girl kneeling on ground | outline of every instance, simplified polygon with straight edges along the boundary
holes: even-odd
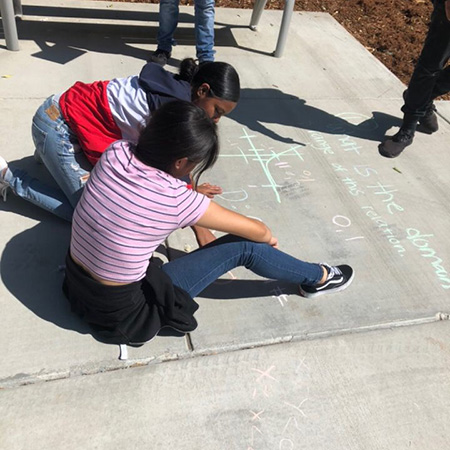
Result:
[[[265,224],[222,207],[204,195],[188,188],[181,178],[194,171],[197,182],[200,175],[215,163],[219,150],[216,126],[202,109],[189,102],[176,101],[166,104],[156,111],[135,145],[127,141],[117,141],[104,153],[92,172],[74,214],[70,250],[67,257],[64,291],[76,313],[82,315],[104,341],[119,344],[143,343],[151,339],[164,327],[170,327],[182,332],[190,332],[198,326],[193,315],[199,305],[192,299],[220,276],[238,266],[244,266],[260,276],[298,284],[302,296],[309,297],[339,291],[347,287],[353,279],[353,269],[346,265],[334,267],[324,264],[312,264],[297,259],[279,250],[277,240]],[[210,244],[187,255],[158,267],[149,261],[153,252],[175,229],[195,225],[229,233]]]
[[[39,108],[32,120],[32,134],[35,147],[35,158],[44,164],[54,179],[58,187],[49,186],[6,161],[0,155],[0,195],[5,200],[9,189],[22,198],[68,221],[72,221],[72,216],[90,172],[105,150],[116,140],[124,139],[136,143],[142,130],[146,125],[154,111],[167,102],[178,100],[191,101],[203,109],[214,122],[218,122],[222,116],[228,114],[235,108],[240,96],[240,81],[236,70],[229,64],[222,62],[210,62],[198,67],[193,59],[187,58],[181,62],[179,74],[170,73],[154,62],[146,64],[138,75],[90,83],[77,82],[62,94],[52,95]],[[218,187],[206,184],[203,188],[204,193],[210,192],[212,196],[221,192]]]

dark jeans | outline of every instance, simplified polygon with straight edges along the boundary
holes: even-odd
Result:
[[[204,247],[168,263],[162,266],[162,270],[170,276],[174,285],[188,292],[191,297],[195,297],[203,290],[222,275],[239,266],[244,266],[258,275],[267,278],[299,284],[316,285],[323,276],[323,270],[320,265],[301,261],[289,255],[266,244],[253,242],[231,235],[226,235]]]
[[[434,0],[434,8],[428,33],[420,56],[408,86],[405,98],[405,103],[402,110],[405,114],[419,118],[424,116],[432,105],[432,101],[437,97],[450,91],[450,67],[444,68],[450,57],[450,23],[446,16],[444,2],[441,0]]]

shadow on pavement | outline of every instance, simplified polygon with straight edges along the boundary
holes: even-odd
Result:
[[[27,308],[39,317],[64,329],[72,330],[82,334],[89,334],[99,342],[104,342],[94,331],[75,314],[71,312],[70,305],[62,291],[62,284],[64,277],[65,258],[70,242],[70,224],[56,218],[50,217],[33,227],[15,236],[7,243],[1,256],[0,269],[0,275],[3,283],[10,293]],[[160,331],[159,336],[166,337],[180,337],[185,335],[171,328],[167,327]],[[21,202],[26,206],[28,202]],[[156,249],[162,253],[161,248]]]
[[[3,284],[15,298],[35,314],[41,318],[62,328],[76,331],[82,334],[89,333],[89,327],[71,312],[69,303],[62,293],[61,287],[64,275],[64,261],[70,241],[70,224],[52,217],[15,236],[7,243],[1,256],[0,272]]]
[[[378,142],[383,141],[386,133],[391,127],[400,126],[402,122],[400,118],[378,111],[374,111],[366,115],[358,113],[350,112],[334,115],[313,106],[308,105],[305,100],[284,92],[276,88],[262,88],[258,89],[244,88],[241,92],[241,99],[238,105],[228,117],[253,131],[278,141],[289,144],[306,145],[289,137],[280,135],[264,124],[270,124],[288,126],[321,133],[339,135],[345,135]],[[275,102],[279,104],[280,108],[274,107]],[[255,101],[257,101],[257,107],[255,107]]]
[[[65,64],[88,52],[119,54],[133,57],[146,61],[150,55],[149,51],[138,47],[141,44],[150,44],[156,46],[156,37],[158,30],[158,12],[113,10],[114,8],[106,9],[34,6],[23,6],[23,19],[16,22],[20,39],[35,41],[41,50],[31,56],[61,64]],[[215,31],[215,47],[235,47],[247,51],[263,54],[270,54],[265,52],[239,46],[231,31],[236,28],[248,28],[239,25],[217,24]],[[178,26],[174,36],[179,45],[193,45],[192,54],[186,56],[195,56],[195,33],[193,27]],[[100,20],[118,21],[116,23],[68,22],[52,21],[52,18]],[[179,24],[194,24],[194,10],[191,14],[180,12],[179,19]],[[180,60],[173,58],[168,63],[176,68],[179,64]],[[33,20],[27,20],[27,16],[44,17],[43,21]],[[123,21],[149,22],[148,26],[141,23],[131,24],[122,22]]]
[[[227,300],[253,298],[270,297],[279,297],[285,295],[300,295],[298,286],[294,284],[280,281],[263,279],[257,280],[247,280],[233,279],[231,280],[219,279],[199,294],[199,297],[215,300]]]

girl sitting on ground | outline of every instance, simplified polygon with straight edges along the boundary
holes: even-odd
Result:
[[[353,280],[353,269],[348,265],[334,266],[304,262],[278,250],[278,241],[265,224],[222,207],[204,195],[188,188],[181,178],[194,171],[197,183],[201,174],[215,163],[219,150],[216,126],[203,110],[190,102],[176,101],[164,105],[155,112],[136,145],[124,140],[116,142],[104,153],[92,172],[73,216],[70,250],[67,257],[64,291],[72,306],[72,310],[82,316],[105,342],[120,344],[139,344],[149,340],[166,326],[185,333],[194,330],[197,324],[193,315],[199,305],[192,299],[220,276],[238,266],[244,266],[260,276],[299,284],[300,294],[306,297],[312,297],[345,289]],[[153,251],[176,229],[194,224],[223,232],[227,234],[204,247],[159,267],[150,262]]]

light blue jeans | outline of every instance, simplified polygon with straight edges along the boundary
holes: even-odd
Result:
[[[243,266],[262,277],[298,284],[317,285],[323,276],[323,268],[318,264],[304,262],[266,244],[253,242],[231,235],[226,235],[195,251],[163,265],[162,270],[168,274],[174,284],[187,292],[191,297],[195,297],[218,278],[236,267]]]
[[[35,146],[35,156],[37,160],[43,162],[60,189],[48,186],[39,180],[30,176],[24,171],[9,165],[8,182],[15,193],[26,200],[68,221],[72,220],[73,211],[81,196],[83,188],[92,169],[92,165],[88,161],[78,143],[77,138],[63,119],[60,113],[58,100],[57,96],[50,96],[39,108],[33,118],[32,125],[32,135]]]
[[[214,60],[214,30],[215,4],[215,0],[195,0],[195,25],[196,47],[196,52],[199,62]],[[159,28],[157,37],[158,49],[163,50],[170,53],[172,50],[172,46],[176,44],[173,36],[178,24],[179,10],[179,0],[161,0],[159,11]]]

